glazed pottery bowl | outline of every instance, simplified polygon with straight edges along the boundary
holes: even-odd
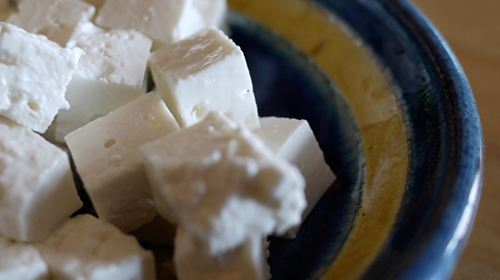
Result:
[[[295,240],[271,238],[270,262],[273,279],[445,279],[450,276],[468,237],[476,211],[482,181],[483,157],[482,133],[475,101],[463,71],[442,37],[412,4],[404,0],[318,0],[312,1],[290,0],[230,0],[229,31],[234,41],[241,46],[246,56],[253,80],[260,114],[307,119],[313,129],[328,163],[339,177],[306,220]]]

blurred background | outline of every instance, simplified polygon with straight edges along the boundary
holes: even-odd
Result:
[[[457,56],[468,77],[477,102],[483,126],[485,147],[485,171],[484,184],[479,209],[472,233],[452,279],[460,280],[480,279],[478,280],[500,279],[500,134],[500,91],[497,83],[500,83],[500,0],[412,0],[420,8],[441,32]]]

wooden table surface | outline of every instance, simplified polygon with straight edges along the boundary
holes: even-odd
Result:
[[[484,184],[478,213],[472,233],[452,279],[471,279],[478,280],[500,279],[500,142],[500,69],[500,0],[412,0],[437,27],[449,43],[462,65],[468,77],[478,105],[484,132],[485,150],[485,171]]]

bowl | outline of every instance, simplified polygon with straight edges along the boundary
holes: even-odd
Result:
[[[260,114],[307,119],[324,151],[326,160],[338,178],[305,221],[295,240],[272,237],[269,258],[273,279],[446,279],[450,276],[469,235],[479,200],[483,170],[483,143],[481,126],[475,101],[463,71],[449,47],[433,26],[408,0],[251,0],[228,0],[231,10],[228,21],[231,37],[244,50],[252,77]]]

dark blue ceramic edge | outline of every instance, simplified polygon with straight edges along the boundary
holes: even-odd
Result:
[[[441,87],[446,115],[440,128],[449,138],[445,160],[439,163],[437,168],[444,168],[447,173],[437,180],[444,183],[443,189],[436,201],[439,205],[436,211],[420,229],[422,234],[398,250],[388,249],[391,245],[390,240],[384,251],[365,275],[364,279],[446,279],[450,277],[468,239],[477,210],[482,183],[484,165],[483,161],[484,153],[482,131],[477,107],[467,79],[457,59],[444,39],[425,16],[411,3],[405,0],[380,0],[386,9],[391,12],[419,43],[421,50],[430,60],[434,67],[433,71]],[[395,234],[404,234],[403,230]],[[394,235],[390,239],[398,238]]]
[[[409,134],[410,164],[407,187],[394,228],[379,256],[365,274],[363,279],[444,279],[450,276],[469,236],[477,209],[482,181],[484,152],[481,127],[477,109],[469,84],[456,58],[441,36],[432,25],[410,2],[401,0],[314,0],[344,20],[363,40],[381,64],[387,67],[388,74],[400,91],[397,95]]]

